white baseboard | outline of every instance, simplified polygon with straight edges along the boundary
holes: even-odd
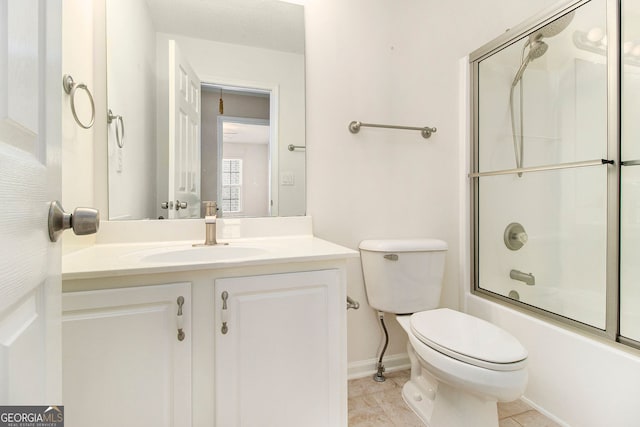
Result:
[[[570,425],[565,422],[538,405],[534,402],[529,399],[525,396],[522,396],[521,399],[523,401],[548,418],[555,422],[559,425],[563,427],[570,427]]]
[[[374,375],[377,371],[376,365],[377,367],[378,358],[374,358],[365,360],[352,362],[348,363],[348,379],[350,380]],[[387,356],[383,357],[383,364],[385,368],[385,372],[392,372],[400,370],[409,369],[410,367],[410,362],[407,354],[405,353]]]

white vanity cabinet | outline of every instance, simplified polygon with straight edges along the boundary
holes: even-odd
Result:
[[[191,283],[176,283],[172,284],[62,293],[63,309],[63,397],[65,408],[65,425],[69,427],[110,427],[120,425],[143,427],[174,426],[191,427]],[[179,335],[178,329],[181,325],[183,334]]]
[[[347,392],[346,289],[349,258],[358,258],[358,252],[311,236],[310,218],[232,219],[217,233],[222,236],[233,235],[227,244],[213,247],[192,246],[202,239],[175,242],[160,240],[112,244],[107,241],[63,256],[63,400],[68,427],[103,426],[266,427],[347,427]],[[183,219],[176,224],[154,221],[105,223],[104,228],[110,238],[140,237],[139,232],[155,239],[168,229],[181,236],[187,228]],[[183,308],[185,340],[177,341],[177,297],[185,296]],[[205,224],[197,220],[195,230],[200,234]],[[277,234],[264,237],[266,231]]]
[[[345,425],[344,408],[347,398],[343,384],[346,375],[344,343],[346,302],[339,269],[215,279],[215,412],[216,426],[252,427],[329,427]]]

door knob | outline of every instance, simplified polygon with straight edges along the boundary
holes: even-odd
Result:
[[[176,200],[175,207],[176,210],[185,209],[188,207],[188,203],[186,202],[181,202],[178,200]]]
[[[56,201],[50,204],[48,221],[49,237],[52,242],[57,241],[60,235],[65,229],[72,228],[76,235],[82,235],[93,234],[98,231],[100,219],[99,218],[99,210],[91,208],[77,208],[71,213],[65,212],[60,202]]]

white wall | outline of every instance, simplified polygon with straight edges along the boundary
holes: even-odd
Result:
[[[115,121],[108,126],[109,219],[133,219],[156,218],[156,151],[156,82],[155,31],[146,2],[125,0],[108,0],[107,15],[107,61],[108,67],[107,72],[110,83],[108,87],[108,106],[114,114],[123,116],[125,128],[125,140],[123,149],[117,146],[115,135]]]
[[[442,306],[458,307],[460,250],[458,229],[460,221],[458,180],[461,172],[458,160],[460,154],[458,97],[461,90],[458,79],[458,60],[491,39],[553,2],[502,1],[496,0],[443,2],[404,0],[394,2],[358,0],[311,0],[305,8],[307,44],[307,106],[308,212],[314,219],[314,233],[321,237],[355,249],[362,239],[398,237],[433,237],[445,240],[449,245]],[[363,304],[358,311],[350,310],[348,319],[349,361],[352,366],[368,359],[371,370],[381,340],[375,313],[367,306],[360,264],[354,261],[349,264],[348,293]],[[348,133],[347,126],[352,119],[367,122],[416,126],[435,126],[439,130],[427,141],[417,132],[363,128],[357,136]],[[405,353],[406,334],[391,320],[391,343],[387,355]]]
[[[99,195],[97,189],[106,188],[106,150],[101,147],[106,147],[106,110],[105,103],[100,101],[106,99],[106,71],[104,59],[105,50],[104,37],[104,0],[96,0],[89,2],[82,0],[64,0],[62,4],[63,9],[62,68],[62,73],[72,75],[76,83],[85,83],[94,97],[96,113],[94,126],[88,130],[80,128],[72,116],[69,96],[64,93],[62,100],[62,203],[66,210],[70,211],[79,206],[97,206],[104,210],[107,196],[106,191]],[[76,236],[67,231],[63,238],[63,252],[68,252],[93,243],[96,236]],[[86,124],[90,115],[90,109],[85,94],[79,92],[77,108],[80,117]]]

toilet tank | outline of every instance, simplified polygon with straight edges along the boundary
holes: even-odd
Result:
[[[401,314],[413,313],[439,307],[447,246],[446,242],[434,239],[397,239],[395,240],[365,240],[360,243],[361,260],[368,303],[372,307],[379,311]]]

